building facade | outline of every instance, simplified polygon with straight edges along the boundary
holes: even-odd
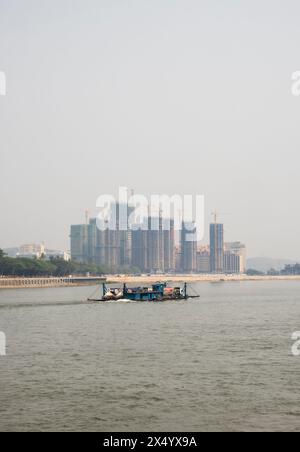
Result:
[[[229,251],[225,251],[224,256],[224,273],[229,274],[239,274],[240,272],[240,256]]]
[[[181,268],[182,272],[187,273],[193,273],[197,271],[197,234],[196,227],[194,223],[183,223],[181,233]]]
[[[89,220],[89,224],[81,225],[75,225],[71,226],[71,232],[70,236],[71,244],[71,253],[72,259],[85,263],[91,263],[106,266],[110,268],[114,268],[130,266],[132,262],[132,234],[127,225],[120,225],[120,205],[116,205],[116,223],[114,229],[110,229],[103,224],[100,229],[97,224],[97,219],[93,218]],[[128,207],[127,212],[127,223],[131,211]]]
[[[171,272],[175,271],[175,248],[174,225],[174,220],[164,220],[158,217],[154,217],[147,220],[147,231],[140,228],[132,231],[132,266],[139,268],[142,272],[153,273],[158,273]]]
[[[140,228],[132,231],[132,266],[138,268],[142,272],[148,272],[148,236],[147,231]]]
[[[197,250],[197,273],[201,273],[206,274],[210,273],[210,250],[208,246],[204,246]]]
[[[210,224],[210,246],[197,248],[197,231],[194,223],[183,223],[180,234],[175,233],[174,220],[163,219],[162,216],[145,218],[143,225],[129,228],[120,227],[119,216],[117,209],[117,225],[116,230],[98,228],[96,219],[91,219],[88,224],[71,226],[71,253],[72,259],[85,263],[92,263],[112,269],[121,269],[127,267],[135,267],[143,273],[168,273],[172,272],[185,273],[244,273],[246,264],[246,247],[240,242],[232,242],[224,244],[224,231],[223,224],[216,223]]]
[[[246,250],[246,246],[240,242],[228,242],[226,243],[225,244],[225,253],[231,253],[238,256],[239,258],[239,266],[238,273],[245,273],[246,271],[246,261],[247,255]]]
[[[70,234],[71,252],[71,256],[73,260],[84,263],[88,262],[89,252],[89,225],[72,225]]]
[[[211,273],[224,273],[224,229],[223,224],[214,223],[210,225],[210,267]]]
[[[96,219],[91,219],[87,225],[77,225],[71,226],[71,251],[72,259],[85,263],[92,263],[109,267],[109,268],[130,267],[135,267],[139,269],[143,272],[154,273],[170,272],[175,271],[175,250],[174,221],[170,220],[168,229],[162,218],[147,218],[147,231],[141,227],[137,227],[132,230],[128,227],[127,230],[120,230],[118,220],[116,230],[111,230],[107,228],[104,230],[98,228]]]
[[[175,233],[174,220],[168,220],[168,224],[166,224],[166,228],[163,232],[163,236],[164,258],[164,271],[167,272],[175,272],[176,267],[175,256]]]

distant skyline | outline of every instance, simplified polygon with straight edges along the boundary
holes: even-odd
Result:
[[[45,242],[49,248],[69,249],[69,225],[84,222],[86,208],[94,215],[98,195],[115,192],[120,185],[131,187],[141,194],[204,194],[206,206],[204,243],[208,243],[211,214],[216,208],[220,213],[219,221],[225,224],[225,240],[245,242],[249,257],[260,257],[300,259],[298,201],[300,190],[300,131],[299,126],[300,98],[291,94],[291,75],[300,69],[299,45],[300,39],[300,2],[292,0],[287,4],[277,1],[265,0],[239,3],[229,0],[223,4],[214,0],[119,1],[115,0],[64,1],[2,0],[0,4],[0,71],[6,75],[6,96],[0,96],[0,248]]]

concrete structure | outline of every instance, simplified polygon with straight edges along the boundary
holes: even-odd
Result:
[[[84,263],[92,263],[98,265],[104,265],[108,267],[115,268],[121,266],[120,257],[120,236],[118,230],[100,230],[97,226],[97,219],[91,219],[88,225],[81,225],[84,234],[80,234],[77,238],[72,232],[72,226],[71,229],[71,258]],[[78,248],[81,253],[73,253]],[[83,255],[80,251],[84,251]],[[77,246],[77,241],[79,242]]]
[[[175,248],[174,225],[174,220],[165,220],[160,217],[152,217],[147,220],[147,226],[148,230],[144,230],[141,228],[137,229],[132,232],[132,265],[138,268],[143,272],[152,273],[162,273],[175,271]]]
[[[45,248],[44,244],[26,244],[20,246],[19,251],[20,254],[42,254],[45,252]]]
[[[18,252],[17,251],[16,257],[21,258],[26,258],[31,259],[35,258],[38,259],[44,256],[45,254],[45,247],[43,244],[39,245],[35,244],[24,244],[26,245],[21,245]]]
[[[71,228],[70,241],[71,239],[71,256],[73,260],[84,263],[88,262],[89,258],[89,225],[72,225]]]
[[[197,273],[201,273],[206,274],[210,273],[210,250],[208,246],[202,246],[197,252]]]
[[[224,246],[225,251],[236,255],[239,256],[239,268],[238,272],[241,273],[245,273],[246,271],[246,246],[240,242],[227,242],[229,243],[225,243],[225,248]]]
[[[224,273],[224,229],[223,224],[214,223],[210,225],[210,267],[211,273]]]
[[[176,247],[175,250],[175,269],[176,273],[180,273],[181,271],[182,258],[181,249],[178,247]]]
[[[14,278],[6,277],[0,277],[0,288],[4,289],[15,288],[45,288],[52,287],[69,286],[94,285],[102,282],[106,282],[106,278],[98,277],[90,277],[70,276],[68,277],[38,277],[32,278],[18,277]]]
[[[160,273],[164,272],[164,254],[163,241],[162,220],[160,217],[154,218],[149,218],[149,222],[147,234],[148,238],[147,250],[148,254],[148,261],[147,270],[151,273]]]
[[[12,248],[4,251],[9,257],[16,258],[39,259],[44,258],[42,259],[49,260],[52,258],[59,258],[68,261],[71,259],[70,253],[65,251],[59,250],[52,250],[45,248],[44,244],[39,245],[35,244],[25,244],[27,245],[22,245],[18,248]]]
[[[224,273],[229,274],[237,274],[241,273],[240,270],[240,256],[237,254],[233,253],[229,251],[225,251],[224,256]]]
[[[196,227],[194,223],[182,223],[181,240],[181,271],[185,273],[192,273],[197,271],[197,246]]]
[[[50,250],[46,249],[45,251],[45,255],[44,256],[46,260],[50,260],[52,258],[57,258],[62,259],[67,262],[70,261],[71,257],[70,253],[66,252],[67,251],[55,250]]]
[[[71,244],[71,257],[79,262],[88,263],[93,263],[99,265],[104,265],[110,268],[117,268],[123,266],[127,266],[131,265],[132,259],[132,234],[127,225],[127,230],[122,229],[126,229],[126,225],[120,225],[120,213],[121,205],[116,205],[116,229],[109,229],[109,227],[98,228],[96,218],[90,219],[89,224],[83,225],[75,225],[71,226],[71,232],[70,236]],[[128,207],[127,214],[127,222],[131,211]]]
[[[72,258],[80,262],[97,264],[113,269],[125,266],[137,267],[141,272],[150,273],[180,272],[185,273],[214,273],[219,274],[226,273],[230,274],[245,273],[246,259],[246,247],[240,242],[232,242],[224,244],[224,231],[223,224],[216,223],[210,224],[210,247],[201,247],[197,252],[197,241],[190,238],[196,233],[195,224],[183,224],[181,234],[180,248],[176,248],[175,240],[174,221],[163,219],[159,217],[153,217],[145,220],[148,230],[138,229],[124,231],[107,229],[103,231],[98,229],[96,219],[91,219],[88,225],[76,225],[71,227],[71,248]],[[44,254],[48,255],[48,249]]]
[[[164,268],[165,272],[174,272],[175,270],[175,231],[174,220],[166,220],[164,224],[165,227],[163,232],[164,250]]]
[[[140,229],[136,230],[132,231],[132,266],[139,268],[141,272],[148,272],[148,231]]]

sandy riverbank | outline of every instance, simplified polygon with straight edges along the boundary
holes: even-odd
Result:
[[[239,281],[284,281],[282,280],[293,281],[300,280],[300,275],[296,276],[259,276],[237,275],[213,275],[209,274],[205,275],[194,274],[190,275],[163,275],[141,276],[130,276],[122,275],[118,276],[112,275],[107,276],[107,282],[112,283],[120,284],[124,283],[140,285],[146,284],[150,284],[154,283],[158,281],[167,281],[170,283],[178,283],[185,282],[189,283],[208,282],[216,282]]]
[[[211,275],[213,274],[201,275],[197,274],[183,275],[153,275],[149,276],[107,275],[107,284],[115,284],[119,286],[125,283],[137,286],[150,285],[159,281],[165,281],[171,284],[177,284],[185,282],[192,284],[192,283],[209,282],[225,282],[234,281],[238,282],[247,281],[300,281],[300,275],[296,276],[259,276],[237,275]],[[75,279],[61,278],[24,278],[20,279],[0,279],[0,289],[15,289],[38,288],[71,287],[88,285],[91,286],[100,284],[105,281],[105,278],[79,278]]]
[[[83,286],[87,285],[92,286],[106,281],[106,279],[101,277],[52,277],[18,278],[0,278],[0,289],[5,289],[46,288],[68,287],[77,286]]]

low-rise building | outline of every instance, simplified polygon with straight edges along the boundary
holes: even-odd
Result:
[[[39,245],[35,244],[27,244],[25,245],[21,245],[17,251],[14,257],[18,258],[37,259],[42,259],[49,260],[52,258],[59,258],[68,261],[71,259],[70,253],[62,250],[54,250],[46,249],[44,244]]]
[[[225,253],[230,253],[239,256],[239,268],[237,272],[238,273],[245,273],[246,271],[246,246],[240,242],[229,242],[225,243]]]
[[[240,270],[240,256],[237,254],[233,253],[229,251],[225,251],[224,256],[224,272],[227,274],[236,274],[241,273]]]
[[[209,246],[204,246],[197,250],[197,272],[200,273],[206,274],[210,273],[210,264],[211,266],[210,259],[210,251]]]

